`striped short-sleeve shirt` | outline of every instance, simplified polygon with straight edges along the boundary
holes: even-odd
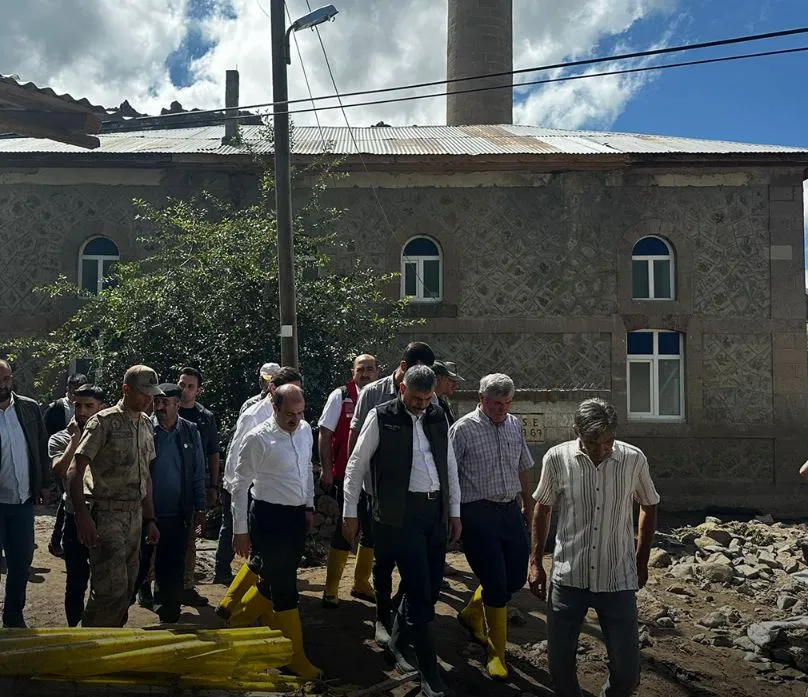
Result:
[[[553,506],[558,513],[557,531],[553,561],[552,580],[555,584],[585,589],[595,592],[613,592],[638,589],[633,520],[633,501],[646,505],[656,505],[660,499],[650,475],[647,459],[640,449],[621,441],[615,441],[611,456],[596,467],[582,449],[577,439],[553,447],[544,456],[540,481],[533,498],[540,504]]]

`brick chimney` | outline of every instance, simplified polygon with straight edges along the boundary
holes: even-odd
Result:
[[[237,107],[239,104],[239,74],[238,70],[226,70],[225,106],[228,108]],[[225,120],[225,135],[221,143],[227,145],[232,145],[238,142],[239,138],[239,121],[232,117],[238,116],[238,110],[234,110],[226,112],[227,120]]]
[[[511,71],[513,67],[513,23],[512,0],[448,0],[447,76],[449,80],[477,75]],[[447,125],[511,124],[513,119],[513,92],[511,88],[447,96]],[[500,77],[487,80],[473,80],[447,84],[448,91],[493,85],[512,84],[512,77]]]

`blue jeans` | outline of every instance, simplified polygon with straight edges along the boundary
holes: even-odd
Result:
[[[580,630],[589,608],[593,608],[597,613],[607,651],[609,674],[601,692],[601,697],[627,697],[632,694],[639,683],[640,667],[636,595],[634,590],[597,593],[573,587],[559,586],[554,584],[551,589],[548,613],[548,651],[549,667],[556,697],[581,697],[582,693],[577,679],[576,659]]]
[[[34,551],[34,513],[33,498],[22,504],[0,504],[0,544],[6,559],[7,569],[4,606],[2,618],[3,624],[11,627],[24,625],[23,611],[26,601],[26,589]]]

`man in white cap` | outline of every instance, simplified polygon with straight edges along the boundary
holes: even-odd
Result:
[[[281,366],[277,363],[269,362],[262,365],[259,371],[259,384],[260,392],[246,400],[239,409],[239,416],[244,413],[247,409],[261,401],[268,394],[273,377],[280,372]]]

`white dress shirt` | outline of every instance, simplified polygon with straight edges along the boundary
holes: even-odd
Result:
[[[375,408],[370,411],[364,422],[355,447],[348,461],[344,483],[344,501],[343,518],[356,518],[358,501],[363,482],[369,474],[371,460],[379,445],[379,429],[377,412]],[[408,491],[426,493],[440,490],[439,478],[431,448],[423,427],[423,414],[417,417],[408,410],[407,412],[413,420],[413,458]],[[450,517],[460,517],[460,491],[455,454],[449,440],[447,455]]]
[[[0,410],[0,504],[18,504],[26,502],[31,496],[28,448],[24,433],[16,413],[15,402],[12,394],[8,407],[4,410]]]
[[[232,494],[232,487],[235,477],[235,469],[237,457],[242,439],[253,429],[271,418],[274,412],[271,397],[267,397],[254,404],[249,406],[238,418],[235,432],[228,446],[223,479],[223,488]]]
[[[597,467],[582,449],[577,439],[553,446],[544,456],[540,482],[533,496],[538,503],[554,507],[558,514],[556,541],[553,556],[552,581],[557,585],[587,589],[593,592],[612,592],[638,589],[633,523],[633,505],[635,501],[643,505],[656,505],[661,501],[650,476],[648,461],[640,449],[615,439],[611,456],[607,458]]]
[[[289,506],[314,506],[314,484],[311,460],[313,441],[311,428],[307,422],[301,421],[293,435],[281,428],[273,417],[246,433],[241,443],[236,460],[234,481],[232,485],[233,534],[243,534],[248,532],[247,514],[248,510],[248,489],[253,486],[252,495],[254,499],[270,503]]]

